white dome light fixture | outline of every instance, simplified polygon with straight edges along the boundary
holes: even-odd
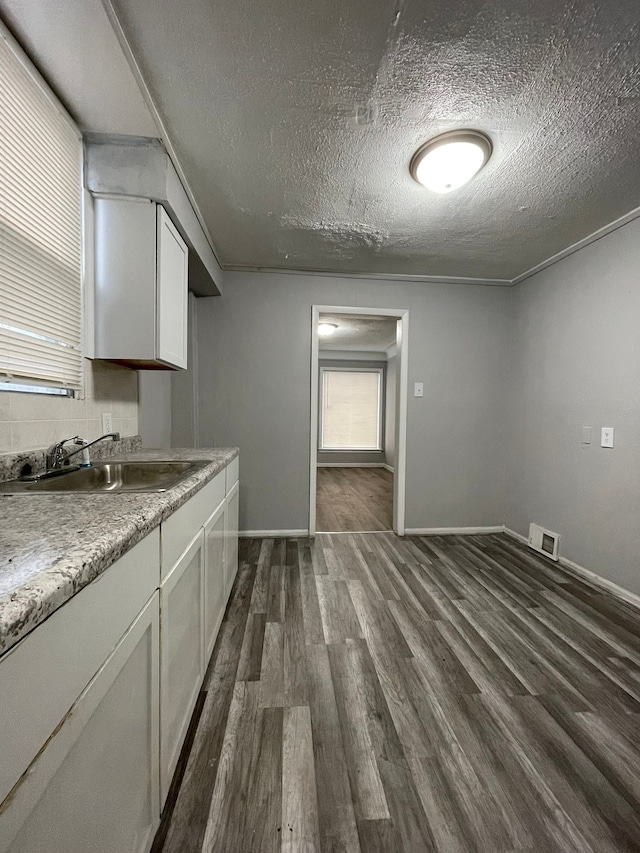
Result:
[[[473,130],[455,130],[440,135],[428,141],[418,149],[411,160],[410,171],[413,178],[431,191],[442,194],[449,193],[465,184],[487,164],[492,152],[491,140],[483,133]]]
[[[323,323],[318,324],[318,334],[322,337],[326,337],[331,336],[335,332],[338,327],[337,324],[331,323]]]

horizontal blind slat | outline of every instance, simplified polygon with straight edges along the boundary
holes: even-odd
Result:
[[[4,347],[0,339],[0,359],[3,365],[2,370],[10,375],[36,379],[46,379],[50,381],[58,382],[65,387],[79,388],[81,379],[79,365],[70,350],[68,356],[66,351],[56,349],[55,345],[45,344],[37,348],[23,347],[19,345],[14,341],[8,341]]]
[[[322,448],[363,450],[378,449],[380,440],[380,373],[376,371],[336,371],[324,370],[323,375],[322,444]]]
[[[72,254],[75,242],[80,240],[81,230],[77,225],[81,208],[76,198],[54,200],[44,188],[40,195],[27,192],[25,187],[8,179],[0,179],[0,218],[6,223],[12,223],[14,229],[48,244],[53,253],[63,256]],[[52,231],[51,224],[55,219],[58,230],[62,228],[68,233],[70,244],[62,244]],[[81,179],[78,172],[77,180]]]
[[[82,356],[80,349],[82,324],[82,225],[81,194],[82,190],[81,141],[79,134],[44,91],[6,41],[0,39],[0,321],[9,328],[0,328],[0,374],[67,388],[81,388]]]
[[[61,286],[68,278],[80,275],[81,269],[81,260],[80,256],[81,240],[76,243],[76,254],[67,259],[51,254],[35,244],[22,234],[15,231],[9,231],[4,223],[0,220],[0,245],[2,246],[3,254],[7,259],[7,265],[20,266],[24,258],[24,263],[34,270],[39,270],[58,279]],[[68,289],[75,289],[75,286],[70,283]],[[3,259],[0,255],[0,264]]]
[[[80,135],[78,130],[61,114],[58,108],[45,94],[38,83],[32,79],[29,73],[25,74],[24,66],[5,42],[3,46],[3,75],[0,79],[0,90],[4,90],[8,96],[18,97],[18,104],[21,100],[32,108],[26,112],[34,122],[51,123],[59,134],[72,138],[79,139]]]

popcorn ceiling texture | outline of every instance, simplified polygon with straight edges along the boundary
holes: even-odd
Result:
[[[48,447],[54,442],[77,434],[89,441],[103,434],[101,414],[110,412],[112,416],[112,428],[125,436],[137,435],[138,429],[138,376],[136,371],[107,363],[85,359],[84,380],[84,394],[82,399],[0,391],[0,453],[19,452]]]
[[[640,4],[635,0],[462,0],[454,4],[445,0],[323,0],[298,6],[281,0],[221,0],[212,4],[196,0],[113,0],[121,21],[162,115],[223,264],[350,272],[430,275],[510,280],[640,205],[640,172],[637,167],[637,141],[640,130]],[[434,196],[411,180],[408,167],[414,149],[432,136],[459,126],[487,131],[495,147],[489,165],[467,186],[447,196]]]

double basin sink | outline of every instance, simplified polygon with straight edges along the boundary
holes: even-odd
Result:
[[[112,493],[163,492],[175,486],[192,474],[209,464],[209,461],[126,461],[124,462],[98,462],[87,468],[78,468],[52,472],[29,479],[25,478],[0,483],[0,494],[91,493],[95,494]]]

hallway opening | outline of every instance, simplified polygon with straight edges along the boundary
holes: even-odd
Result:
[[[311,482],[310,533],[356,531],[360,532],[397,530],[398,518],[404,525],[404,416],[401,374],[403,340],[406,347],[406,312],[388,310],[324,308],[316,307],[313,313]]]

